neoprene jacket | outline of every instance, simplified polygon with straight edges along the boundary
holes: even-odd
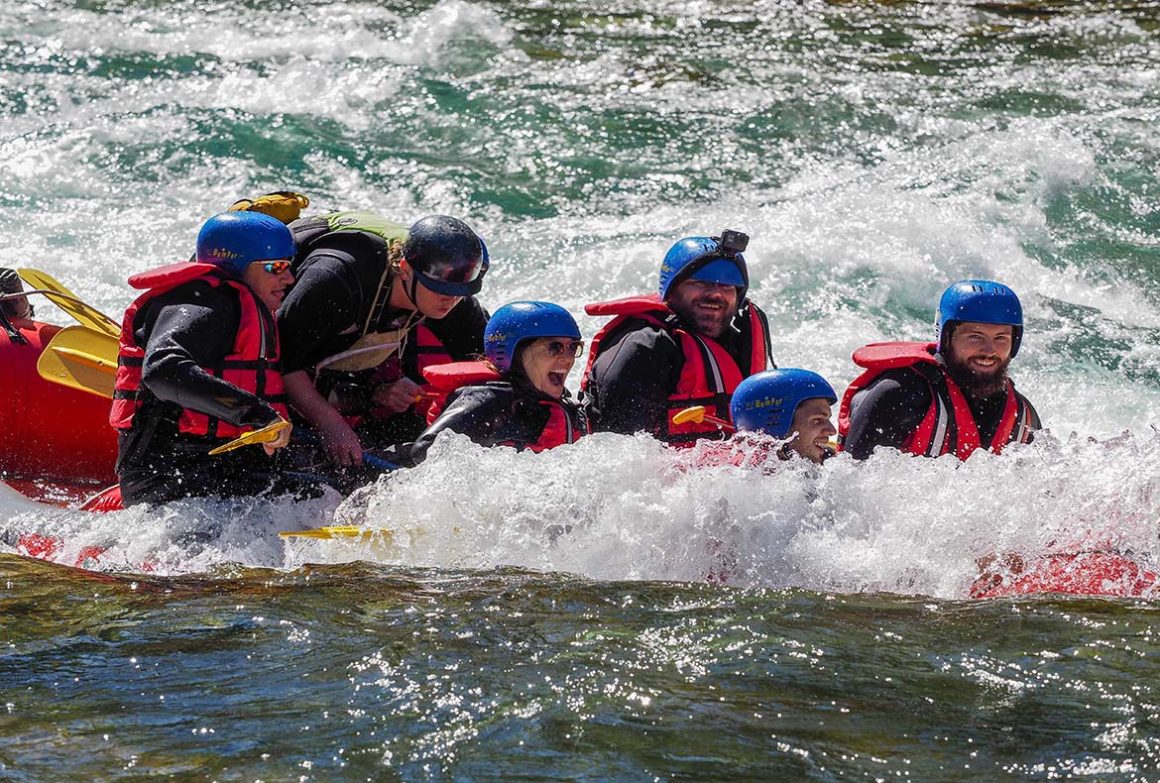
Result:
[[[327,244],[311,252],[298,268],[296,284],[288,293],[278,312],[285,373],[311,368],[322,359],[350,348],[361,335],[382,278],[384,261],[379,247],[374,240],[358,232],[332,234],[323,241]],[[466,360],[483,352],[483,332],[489,316],[474,297],[465,297],[444,319],[423,321],[455,361]],[[417,366],[418,340],[409,340],[403,355],[403,372],[418,382],[422,379]],[[381,318],[383,327],[405,319],[412,313],[385,308]]]
[[[411,458],[414,465],[424,460],[428,450],[442,431],[449,430],[467,435],[472,441],[486,447],[508,445],[520,449],[530,448],[537,451],[574,440],[588,431],[587,421],[582,409],[567,393],[559,402],[517,380],[518,388],[506,380],[462,387],[451,394],[441,414],[420,436],[411,447]],[[564,426],[547,431],[555,410],[563,413]]]
[[[119,432],[117,470],[126,504],[164,501],[188,495],[245,495],[282,485],[272,470],[273,462],[261,448],[249,447],[211,458],[207,451],[222,442],[219,438],[194,436],[179,432],[178,421],[183,408],[201,411],[237,426],[263,427],[279,418],[276,410],[255,395],[208,374],[202,367],[213,365],[231,352],[240,325],[241,311],[235,290],[194,280],[147,300],[134,318],[134,337],[145,349],[142,367],[142,385],[147,393],[133,416],[132,427]]]
[[[706,434],[672,435],[669,418],[688,358],[676,332],[681,326],[675,316],[670,316],[673,328],[663,328],[643,318],[629,317],[619,324],[615,320],[603,328],[594,341],[593,355],[586,370],[584,387],[593,409],[594,429],[629,434],[644,431],[669,441],[691,441]],[[728,355],[740,373],[734,383],[756,371],[751,364],[776,366],[771,361],[765,316],[754,306],[749,305],[722,337],[715,341]],[[698,403],[712,405],[713,389],[698,390],[707,397]],[[728,416],[728,394],[718,398],[725,411]],[[694,351],[693,361],[704,361],[700,353]],[[705,379],[713,378],[717,373],[706,370]],[[759,329],[754,328],[753,319],[758,319]],[[726,391],[731,393],[733,387],[726,385]]]
[[[915,432],[932,404],[931,384],[921,375],[905,367],[885,371],[866,388],[853,396],[851,403],[849,432],[844,436],[842,449],[856,459],[867,459],[878,445],[901,449],[906,440]],[[1006,403],[1006,391],[982,399],[966,398],[983,443],[991,443],[1000,424]],[[1031,430],[1041,429],[1041,422],[1033,407],[1027,402],[1031,420]]]

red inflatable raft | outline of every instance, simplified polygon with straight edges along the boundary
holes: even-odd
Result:
[[[1017,555],[1008,555],[989,566],[970,588],[971,598],[994,598],[1008,596],[1024,596],[1048,593],[1076,595],[1133,597],[1160,597],[1160,573],[1130,557],[1113,551],[1082,551],[1039,556],[1025,560]]]
[[[90,485],[86,494],[92,494],[94,485],[106,486],[115,482],[116,434],[108,423],[109,399],[45,380],[37,373],[37,362],[46,345],[62,327],[29,320],[13,319],[10,323],[18,337],[0,328],[0,473],[7,479],[43,480]]]

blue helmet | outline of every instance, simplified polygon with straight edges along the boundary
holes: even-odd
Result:
[[[196,259],[198,263],[209,264],[240,278],[248,265],[256,261],[293,258],[295,254],[295,242],[290,229],[278,219],[261,213],[249,211],[224,212],[209,218],[199,230],[196,245]]]
[[[954,283],[943,292],[938,308],[936,325],[940,352],[947,349],[954,326],[962,322],[973,322],[1013,326],[1011,359],[1018,353],[1023,333],[1023,317],[1021,303],[1012,289],[998,282],[983,280],[965,280]]]
[[[520,301],[507,304],[500,308],[492,315],[485,328],[484,339],[485,356],[502,374],[511,371],[515,353],[523,341],[544,337],[564,337],[579,341],[581,337],[577,323],[569,312],[559,305],[538,301]]]
[[[831,385],[817,373],[801,369],[775,369],[755,374],[743,380],[735,390],[731,402],[731,415],[737,430],[759,431],[777,438],[788,438],[796,410],[802,402],[815,398],[825,398],[832,404],[836,403],[837,397]]]
[[[483,279],[489,267],[489,256],[485,243],[471,228],[457,218],[441,215],[433,215],[421,219],[411,226],[401,254],[414,271],[416,280],[432,291],[447,296],[471,296],[481,291]]]
[[[669,249],[661,264],[658,290],[662,299],[666,299],[675,286],[688,279],[695,279],[735,286],[739,289],[738,303],[744,301],[749,282],[747,266],[742,252],[748,243],[748,237],[742,233],[725,230],[720,237],[688,237],[680,240]]]

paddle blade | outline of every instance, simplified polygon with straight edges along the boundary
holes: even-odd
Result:
[[[33,288],[42,292],[48,299],[67,313],[82,325],[115,338],[119,338],[120,326],[109,317],[81,300],[70,290],[50,275],[42,271],[28,268],[21,268],[16,270],[19,276]]]
[[[672,421],[674,424],[695,423],[702,423],[706,417],[706,411],[705,406],[694,406],[683,409],[672,416]]]
[[[279,536],[286,539],[299,538],[322,540],[335,540],[368,539],[378,536],[389,538],[393,535],[390,530],[364,528],[352,525],[333,525],[313,529],[298,531],[280,531]]]
[[[72,326],[59,331],[45,348],[37,362],[37,370],[40,376],[46,380],[107,398],[112,398],[113,394],[119,342],[111,336],[80,326]]]
[[[212,449],[208,454],[216,455],[228,452],[248,445],[268,443],[277,440],[284,430],[291,426],[290,422],[281,420],[262,428],[244,434],[238,438],[223,445]]]

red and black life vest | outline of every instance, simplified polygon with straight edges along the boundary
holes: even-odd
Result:
[[[488,363],[480,361],[442,363],[423,370],[424,377],[437,395],[431,404],[427,417],[428,426],[433,424],[442,412],[450,395],[459,388],[503,380],[502,375]],[[585,423],[575,423],[563,404],[556,400],[543,399],[537,401],[549,409],[549,418],[537,440],[529,444],[518,444],[510,442],[499,444],[525,448],[537,453],[560,445],[573,443],[588,432]]]
[[[129,281],[134,288],[148,289],[129,306],[123,319],[113,401],[109,419],[114,428],[124,430],[132,428],[134,416],[144,402],[141,376],[145,350],[134,338],[134,323],[138,312],[152,299],[184,283],[201,280],[213,286],[227,286],[237,293],[241,308],[241,319],[232,351],[215,364],[201,367],[206,372],[258,397],[268,404],[284,419],[290,418],[282,378],[279,368],[279,340],[274,318],[248,286],[223,274],[212,265],[181,262],[132,276]],[[251,428],[242,428],[195,410],[183,408],[177,426],[182,434],[232,440]]]
[[[581,387],[586,391],[590,383],[592,367],[601,350],[602,341],[618,331],[628,320],[637,320],[669,333],[678,343],[685,358],[677,385],[669,395],[665,432],[652,434],[673,444],[688,444],[701,437],[718,434],[720,428],[708,421],[673,424],[672,416],[688,407],[701,406],[713,409],[717,417],[731,421],[730,404],[732,393],[744,378],[764,370],[770,358],[768,328],[765,314],[752,303],[748,304],[749,355],[743,366],[716,340],[684,328],[677,323],[673,312],[656,294],[630,297],[586,305],[585,310],[589,315],[611,315],[616,316],[600,330],[592,341]]]
[[[854,362],[867,370],[853,381],[843,396],[839,412],[839,449],[850,428],[850,409],[854,395],[869,386],[885,371],[897,368],[908,368],[922,375],[930,383],[932,401],[917,429],[902,443],[901,450],[915,455],[935,457],[952,453],[964,460],[977,449],[983,447],[977,425],[964,394],[935,355],[936,343],[904,342],[870,344],[853,352]],[[993,440],[985,447],[998,454],[1006,444],[1013,442],[1028,443],[1032,437],[1032,412],[1028,403],[1015,392],[1014,385],[1008,378],[1005,406]]]

